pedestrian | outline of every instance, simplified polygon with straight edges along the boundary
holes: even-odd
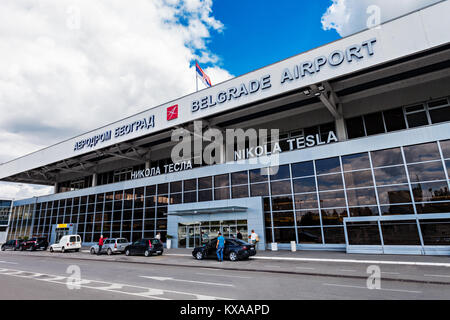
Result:
[[[155,238],[159,240],[161,239],[161,235],[159,231],[158,233],[157,233]]]
[[[102,247],[104,243],[104,240],[103,235],[101,235],[99,241],[98,245],[99,247],[97,254],[98,255],[102,254],[101,253]]]
[[[225,242],[225,239],[220,232],[219,232],[216,245],[216,251],[219,263],[223,261],[223,254]]]
[[[240,230],[238,230],[237,233],[236,238],[240,240],[244,239],[243,238],[242,233],[241,235]]]
[[[257,235],[253,229],[251,231],[250,240],[251,238],[251,243],[255,245],[255,251],[256,249],[258,241],[259,243],[259,238],[258,233]]]

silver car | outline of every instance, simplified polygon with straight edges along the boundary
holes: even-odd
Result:
[[[109,239],[105,239],[100,254],[105,253],[109,255],[111,255],[117,253],[123,253],[126,246],[127,246],[131,243],[125,238],[107,238]],[[96,245],[91,246],[90,251],[91,254],[98,254],[99,248],[99,244],[94,244]]]

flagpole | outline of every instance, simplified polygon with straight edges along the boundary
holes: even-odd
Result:
[[[196,65],[194,69],[195,73],[196,85],[196,92],[198,92],[198,78],[197,74]]]

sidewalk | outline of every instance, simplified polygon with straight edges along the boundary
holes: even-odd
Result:
[[[387,255],[349,254],[341,252],[315,251],[299,251],[295,252],[285,251],[260,251],[253,257],[247,260],[237,262],[225,261],[220,263],[215,260],[203,260],[199,261],[193,258],[190,249],[166,249],[163,255],[150,257],[117,255],[111,256],[103,255],[99,256],[90,254],[88,250],[84,249],[80,253],[54,253],[38,251],[32,252],[6,251],[0,253],[0,260],[9,255],[26,255],[32,257],[44,257],[61,259],[90,260],[105,262],[132,263],[148,264],[150,266],[156,264],[160,265],[196,268],[204,268],[220,270],[226,272],[230,270],[250,272],[264,272],[303,275],[367,279],[370,274],[368,270],[368,266],[378,266],[382,281],[401,281],[443,284],[450,285],[450,258],[438,256]]]

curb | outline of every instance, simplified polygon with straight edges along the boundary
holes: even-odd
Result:
[[[217,266],[200,266],[205,269],[226,270],[232,270],[246,272],[274,273],[279,274],[302,275],[321,277],[343,278],[358,279],[362,279],[367,280],[368,277],[364,276],[321,273],[295,271],[291,271],[268,269],[269,270],[239,268],[233,267],[229,268]],[[107,263],[115,262],[124,263],[130,263],[146,265],[151,265],[170,266],[179,267],[198,268],[198,266],[183,264],[165,263],[141,261],[134,261],[112,260],[110,261],[97,258],[72,257],[68,256],[64,257],[58,256],[28,256],[26,257],[42,258],[46,257],[54,259],[67,259],[72,260],[93,261]],[[450,282],[427,280],[406,279],[383,277],[382,281],[400,282],[443,285],[450,285]]]

